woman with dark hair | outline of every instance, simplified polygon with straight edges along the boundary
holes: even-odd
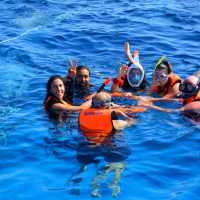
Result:
[[[89,108],[91,105],[91,100],[84,103],[79,106],[75,106],[71,105],[67,97],[67,95],[65,91],[65,88],[64,83],[62,77],[58,75],[55,75],[50,77],[47,83],[46,89],[47,91],[46,97],[44,101],[45,110],[49,113],[50,117],[57,118],[58,118],[63,115],[66,111],[80,111],[84,109]]]

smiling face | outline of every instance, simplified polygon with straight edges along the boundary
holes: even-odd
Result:
[[[90,81],[90,74],[88,70],[86,69],[80,69],[82,70],[78,71],[77,70],[76,79],[77,84],[84,87],[84,86],[87,87],[89,85]]]
[[[57,78],[58,79],[53,80],[52,84],[51,82],[50,92],[56,97],[61,100],[63,100],[65,91],[65,89],[63,81],[61,79]]]

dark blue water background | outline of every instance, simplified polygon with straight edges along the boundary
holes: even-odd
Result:
[[[77,152],[76,148],[83,139],[77,129],[76,118],[62,127],[55,127],[48,119],[42,107],[42,102],[45,95],[45,85],[48,78],[54,74],[65,75],[68,64],[68,59],[77,59],[79,63],[88,65],[92,71],[92,82],[99,86],[104,78],[116,74],[119,64],[126,61],[123,50],[123,43],[128,40],[131,44],[132,52],[135,47],[140,50],[140,59],[147,73],[147,78],[151,81],[152,70],[156,60],[162,55],[166,55],[173,65],[175,72],[184,78],[199,69],[200,47],[200,4],[198,0],[189,1],[161,0],[118,0],[114,1],[58,0],[1,0],[0,6],[0,98],[0,200],[25,200],[46,199],[50,200],[87,199],[93,199],[90,195],[91,188],[90,183],[96,172],[96,165],[89,165],[86,171],[80,176],[82,180],[73,186],[69,183],[70,177],[79,169],[80,165],[76,158]],[[174,200],[199,199],[200,193],[200,177],[199,173],[200,159],[200,140],[199,127],[194,125],[180,114],[168,114],[155,111],[150,111],[139,116],[137,125],[126,129],[122,132],[117,145],[128,147],[131,153],[125,161],[126,167],[120,181],[121,191],[118,198],[129,200],[149,200],[153,199],[166,200]],[[112,192],[108,187],[109,178],[101,184],[102,194],[101,199],[113,199]],[[100,166],[106,164],[105,160],[100,157]]]

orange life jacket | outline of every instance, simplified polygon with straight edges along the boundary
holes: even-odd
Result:
[[[173,87],[176,83],[181,83],[181,78],[177,75],[173,73],[170,73],[168,76],[168,80],[166,84],[163,89],[159,86],[154,86],[151,88],[152,92],[159,93],[163,95],[165,95],[169,93],[169,92]]]
[[[79,125],[80,129],[84,136],[86,136],[88,140],[97,144],[102,143],[105,139],[107,137],[112,135],[113,127],[112,121],[111,110],[107,109],[98,109],[90,108],[80,112],[79,119]]]
[[[191,103],[195,101],[200,101],[200,90],[199,90],[196,95],[193,96],[188,98],[183,99],[183,104],[185,105],[189,103]]]
[[[55,101],[56,100],[55,104],[56,103],[62,103],[60,100],[55,97],[50,95],[51,96],[47,96],[49,97],[45,100],[44,104],[44,108],[47,113],[49,110],[49,102],[50,104],[52,100]],[[65,101],[70,104],[72,103],[67,99],[65,97],[64,101]]]

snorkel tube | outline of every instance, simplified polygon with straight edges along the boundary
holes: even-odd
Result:
[[[127,75],[127,80],[130,86],[134,88],[135,88],[139,87],[142,83],[145,77],[145,73],[143,68],[139,61],[139,51],[137,50],[134,51],[134,59],[132,56],[130,50],[129,44],[130,43],[126,42],[124,48],[125,48],[125,52],[130,63],[130,67],[128,68]]]
[[[161,56],[157,62],[154,69],[154,72],[161,69],[166,69],[166,70],[169,75],[172,71],[172,67],[171,64],[170,64],[165,56]]]

